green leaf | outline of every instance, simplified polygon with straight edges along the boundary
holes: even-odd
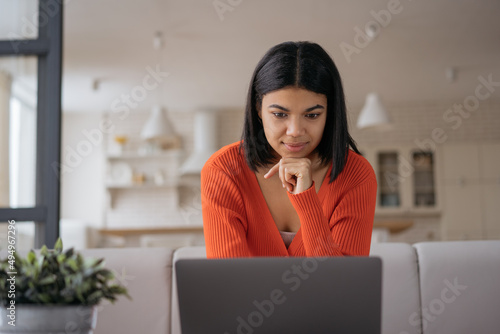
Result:
[[[36,260],[36,255],[32,250],[28,253],[27,258],[27,259],[30,264],[34,264]]]
[[[94,268],[96,268],[100,266],[102,263],[103,265],[104,259],[105,258],[100,258],[102,259],[93,259],[91,260],[95,261],[91,266]]]
[[[42,254],[40,255],[47,256],[48,254],[48,248],[45,246],[47,245],[43,245],[40,252]]]
[[[58,254],[56,260],[57,258],[57,262],[61,264],[65,262],[66,258],[66,255],[64,254]]]
[[[40,285],[46,285],[54,283],[56,280],[56,275],[52,275],[47,277],[46,277],[42,279],[37,283]]]
[[[104,295],[102,291],[98,290],[90,294],[87,298],[91,304],[92,303],[99,301]]]
[[[75,253],[73,248],[68,249],[65,253],[66,257],[68,257],[68,258],[73,256],[74,254]]]
[[[61,238],[58,238],[58,239],[55,244],[54,247],[54,248],[56,252],[57,253],[61,253],[63,248],[63,244]]]
[[[65,264],[70,267],[70,268],[76,272],[77,272],[79,268],[78,267],[77,262],[75,261],[76,260],[71,258],[67,260]]]
[[[38,300],[44,303],[50,303],[51,301],[50,295],[47,293],[41,293],[43,294],[38,294],[37,296],[37,300]]]
[[[108,280],[110,280],[114,279],[114,273],[107,269],[101,269],[95,273],[98,275],[102,275],[101,276]]]

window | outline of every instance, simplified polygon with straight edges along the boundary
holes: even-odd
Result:
[[[53,168],[60,160],[61,113],[62,16],[63,10],[62,2],[50,0],[28,0],[20,1],[0,0],[0,161],[10,161],[0,165],[0,228],[4,227],[7,221],[14,220],[21,230],[29,230],[29,221],[34,230],[34,247],[39,247],[44,244],[53,245],[59,234],[60,179],[57,171]]]

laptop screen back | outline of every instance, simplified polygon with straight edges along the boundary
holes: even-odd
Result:
[[[180,260],[176,262],[176,271],[182,334],[209,333],[231,334],[288,333],[367,333],[379,334],[381,321],[381,259],[372,257],[320,258],[248,258],[213,260]]]

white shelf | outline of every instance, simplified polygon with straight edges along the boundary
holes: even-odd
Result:
[[[177,150],[172,150],[164,151],[159,153],[151,154],[140,154],[136,152],[126,152],[122,154],[108,154],[107,157],[109,159],[151,159],[172,158],[176,158],[181,156],[181,150],[175,149]]]
[[[110,183],[106,184],[106,188],[109,189],[162,189],[176,187],[180,184],[179,183],[174,181],[172,182],[166,182],[166,183],[162,185],[150,184],[114,184]]]

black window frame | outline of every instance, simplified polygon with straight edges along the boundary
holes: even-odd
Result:
[[[0,40],[0,56],[38,56],[37,124],[35,207],[17,208],[0,208],[0,222],[5,222],[9,220],[35,222],[35,234],[34,247],[39,248],[44,244],[50,247],[54,245],[59,235],[60,203],[60,175],[52,166],[60,166],[61,150],[61,117],[62,52],[63,32],[63,0],[39,0],[38,4],[39,12],[38,38],[22,40]],[[45,9],[50,8],[50,13]]]

